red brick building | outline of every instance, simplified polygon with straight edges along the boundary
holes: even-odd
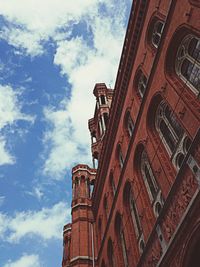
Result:
[[[133,2],[114,90],[108,89],[105,84],[96,84],[93,92],[97,100],[94,116],[89,122],[89,129],[91,134],[94,169],[82,164],[73,168],[72,173],[73,194],[72,205],[72,223],[64,226],[64,249],[62,267],[75,266],[85,267],[89,266],[110,267],[142,267],[146,266],[195,267],[200,267],[200,100],[200,2],[193,0],[154,0],[150,1],[140,0]]]

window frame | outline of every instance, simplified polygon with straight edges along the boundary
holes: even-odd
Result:
[[[148,156],[146,151],[145,148],[142,152],[141,157],[140,168],[141,174],[147,190],[151,202],[152,204],[155,200],[160,189],[156,179],[153,172]],[[148,169],[150,178],[150,182],[145,172],[146,168]],[[153,189],[152,191],[152,187],[153,185]],[[151,186],[150,184],[151,182]],[[154,189],[154,193],[153,191]]]
[[[148,80],[146,76],[145,75],[141,69],[139,75],[138,79],[137,88],[139,94],[142,99],[144,95],[146,90]],[[144,89],[141,89],[142,88]]]
[[[192,141],[186,132],[186,131],[169,105],[165,100],[163,100],[158,104],[157,109],[155,115],[155,128],[169,156],[172,163],[173,163],[177,170],[179,170],[185,157],[192,142]],[[160,120],[165,120],[165,122],[169,130],[172,137],[173,137],[175,141],[173,150],[172,150],[167,142],[166,137],[162,132],[160,129]],[[164,113],[167,107],[170,112],[171,117],[167,117]],[[178,162],[178,158],[181,154],[185,155],[183,159],[182,157],[182,163]],[[176,127],[177,133],[175,130],[174,125]],[[171,122],[167,119],[171,118]]]
[[[135,230],[136,238],[139,239],[142,233],[142,225],[140,220],[140,216],[135,202],[132,190],[130,190],[128,202],[132,221],[133,225]]]
[[[164,27],[165,24],[163,20],[157,19],[156,20],[153,24],[153,30],[151,36],[151,42],[153,46],[157,49],[159,45],[160,41],[161,40]],[[155,36],[157,35],[159,39],[158,43],[155,43],[154,40],[154,36]],[[162,24],[161,29],[162,30],[158,31],[158,24]]]
[[[200,39],[199,37],[193,34],[187,34],[187,35],[183,37],[180,44],[177,49],[176,55],[175,66],[175,71],[178,77],[180,77],[180,79],[188,85],[188,86],[193,92],[194,94],[199,96],[200,94],[200,82],[199,84],[199,88],[196,88],[194,84],[191,82],[190,78],[191,78],[194,68],[198,69],[198,72],[195,74],[197,74],[199,73],[199,76],[197,76],[197,80],[198,78],[200,76]],[[199,54],[197,58],[194,58],[189,51],[190,46],[191,42],[193,39],[197,39],[197,44],[199,47]],[[184,63],[184,62],[188,61],[189,63],[189,65],[187,67],[187,72],[190,66],[192,66],[192,70],[190,74],[189,75],[190,77],[188,78],[185,76],[184,76],[182,68]],[[197,81],[197,86],[198,84],[198,80]]]
[[[116,150],[117,157],[121,171],[123,169],[124,163],[124,157],[122,151],[121,145],[119,143],[117,146],[117,152]]]

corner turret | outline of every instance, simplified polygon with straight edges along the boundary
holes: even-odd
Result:
[[[88,121],[88,124],[91,135],[91,147],[93,162],[93,168],[97,168],[98,166],[98,161],[101,151],[103,138],[105,134],[106,129],[108,125],[110,109],[113,95],[113,90],[106,87],[105,83],[97,83],[94,88],[93,93],[96,98],[96,106],[95,110],[94,117]]]

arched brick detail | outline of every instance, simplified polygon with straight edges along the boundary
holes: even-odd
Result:
[[[177,55],[178,49],[182,41],[186,36],[190,34],[193,35],[200,37],[200,32],[190,27],[185,25],[180,25],[174,33],[169,43],[169,46],[166,53],[165,62],[165,66],[164,70],[165,72],[166,78],[177,92],[178,93],[180,94],[183,87],[186,86],[189,88],[189,85],[188,85],[177,75],[175,67],[175,63]],[[188,91],[192,97],[193,93],[192,90],[188,90]]]
[[[141,76],[144,76],[146,80],[147,83],[148,77],[148,76],[143,67],[141,65],[137,68],[133,81],[133,94],[135,97],[135,94],[140,101],[142,100],[142,96],[140,91],[139,93],[138,87],[139,89],[139,84]],[[144,90],[143,95],[145,91],[146,90]]]
[[[157,11],[158,12],[154,12],[149,21],[148,26],[147,24],[147,29],[145,39],[145,43],[150,50],[155,54],[156,50],[156,48],[152,43],[152,36],[154,28],[155,23],[158,21],[163,21],[164,23],[165,17],[165,16],[159,12]]]

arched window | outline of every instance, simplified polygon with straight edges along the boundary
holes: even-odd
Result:
[[[107,249],[107,253],[108,257],[109,267],[117,267],[114,254],[113,245],[112,241],[113,240],[109,239]]]
[[[121,147],[118,143],[117,150],[117,155],[121,169],[123,168],[124,162],[124,158],[122,152]]]
[[[189,84],[191,88],[196,94],[200,94],[200,38],[194,35],[190,34],[183,38],[178,48],[177,55],[176,54],[175,69],[177,74],[185,83],[189,83]]]
[[[129,197],[129,207],[131,215],[131,218],[134,226],[136,237],[139,238],[141,234],[142,230],[139,214],[137,209],[135,201],[133,195],[132,190],[130,190]]]
[[[149,160],[147,154],[145,150],[144,149],[141,155],[141,163],[140,168],[141,166],[141,173],[143,178],[149,195],[151,202],[153,202],[157,195],[158,191],[158,185],[153,173]]]
[[[125,237],[124,232],[123,226],[120,214],[117,214],[115,221],[115,228],[118,239],[118,243],[119,247],[118,247],[120,251],[119,251],[123,259],[123,265],[124,267],[128,267],[129,265],[128,259],[128,255],[127,250]]]
[[[147,77],[143,74],[144,73],[140,70],[138,74],[138,76],[137,89],[141,98],[143,98],[146,88],[147,82]]]
[[[75,198],[78,198],[79,196],[79,188],[80,190],[79,183],[80,181],[78,177],[76,177],[75,180],[75,193],[74,194]]]
[[[126,226],[127,230],[130,234],[130,237],[134,236],[133,235],[133,233],[135,233],[135,237],[130,241],[133,242],[137,241],[137,244],[140,252],[142,252],[141,249],[141,243],[142,241],[145,245],[142,229],[142,226],[141,217],[139,213],[136,201],[134,197],[133,189],[130,182],[128,181],[127,181],[124,188],[123,193],[123,201],[124,199],[126,209],[125,210],[124,217],[127,222]]]
[[[90,191],[90,197],[92,197],[93,191],[94,189],[95,179],[94,179],[90,181],[90,188],[89,193]]]
[[[131,137],[133,133],[134,127],[134,123],[131,116],[129,111],[128,111],[125,117],[125,126],[128,136]]]
[[[156,115],[156,127],[160,135],[164,140],[164,141],[167,146],[169,153],[172,154],[175,150],[179,140],[182,138],[184,132],[181,126],[177,120],[171,109],[169,107],[165,101],[162,101],[158,107]]]
[[[126,244],[124,233],[123,228],[122,230],[122,226],[121,225],[120,234],[120,239],[122,247],[123,256],[124,262],[124,266],[127,267],[128,267],[128,258]]]
[[[165,101],[164,100],[159,103],[156,113],[155,124],[155,125],[161,139],[166,148],[169,155],[173,163],[176,167],[177,169],[181,169],[180,168],[192,142],[190,138],[187,135],[177,119],[174,113]]]
[[[164,26],[164,22],[160,20],[156,20],[153,26],[153,30],[152,34],[151,41],[153,45],[153,46],[157,48],[160,42],[162,33],[163,31]]]

